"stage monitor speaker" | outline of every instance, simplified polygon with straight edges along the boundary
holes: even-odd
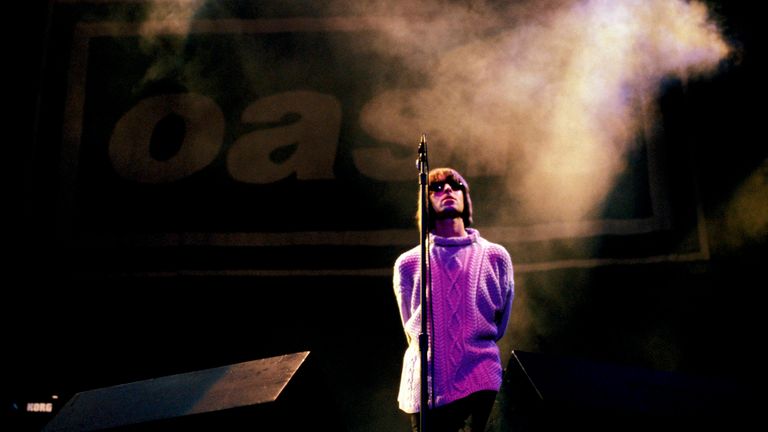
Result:
[[[317,398],[322,397],[309,390],[312,384],[280,397],[297,371],[310,353],[306,351],[214,368],[86,391],[75,394],[45,427],[43,432],[64,432],[101,430],[138,431],[206,429],[220,431],[247,430],[304,430],[328,412],[321,412]]]
[[[698,430],[734,430],[755,416],[755,392],[752,387],[726,378],[693,376],[681,373],[662,371],[519,351],[513,351],[505,375],[504,394],[507,430],[514,432],[562,430],[582,427],[586,430],[613,431],[670,431],[694,427]]]

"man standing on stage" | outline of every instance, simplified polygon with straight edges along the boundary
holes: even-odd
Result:
[[[509,320],[514,293],[513,270],[511,259],[505,248],[482,238],[477,230],[472,228],[472,205],[467,182],[455,169],[437,168],[429,172],[428,179],[430,210],[428,221],[429,241],[429,287],[428,318],[429,351],[430,432],[456,431],[462,429],[483,432],[501,384],[503,370],[497,341],[503,336]],[[418,336],[421,331],[420,250],[418,246],[400,255],[394,266],[394,289],[408,343],[404,357],[398,399],[400,409],[410,414],[413,431],[419,431],[421,383]]]

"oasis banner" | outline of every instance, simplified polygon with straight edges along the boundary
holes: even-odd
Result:
[[[430,167],[453,166],[469,180],[477,227],[485,237],[508,246],[521,271],[607,264],[707,258],[707,249],[690,169],[678,162],[686,157],[685,133],[673,122],[680,75],[712,69],[729,51],[694,7],[643,18],[631,14],[633,2],[561,2],[536,11],[489,3],[478,9],[456,6],[344,7],[341,1],[299,6],[236,7],[224,2],[62,2],[54,4],[48,49],[41,136],[60,152],[58,231],[64,244],[77,248],[116,248],[130,254],[153,247],[171,254],[190,247],[259,251],[262,257],[299,255],[305,263],[320,251],[326,265],[341,271],[385,273],[394,255],[419,243],[415,219],[418,192],[417,149],[421,133],[427,133]],[[669,42],[652,39],[659,29],[642,27],[664,16],[659,26],[692,26],[671,52],[663,52]],[[198,270],[253,270],[254,263],[206,264],[203,259],[192,267]],[[625,27],[637,28],[637,34],[617,35],[605,30],[607,15]],[[272,262],[262,269],[297,268]],[[659,108],[663,96],[672,115]],[[691,59],[685,49],[702,54]]]

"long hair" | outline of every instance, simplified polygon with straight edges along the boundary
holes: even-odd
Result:
[[[440,181],[454,179],[460,181],[464,186],[462,190],[464,202],[464,209],[461,215],[465,228],[471,226],[473,219],[472,205],[469,190],[469,183],[463,178],[459,172],[452,168],[443,167],[430,170],[428,177],[428,184]],[[435,219],[433,216],[436,212],[430,201],[429,206],[428,231],[431,232],[435,229]],[[421,193],[419,193],[417,202],[416,223],[420,231],[421,229]]]

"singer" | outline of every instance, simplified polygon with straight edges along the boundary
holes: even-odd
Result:
[[[501,386],[503,369],[497,342],[505,332],[510,316],[514,293],[513,270],[511,258],[505,248],[482,238],[477,230],[470,227],[473,215],[468,182],[453,168],[438,168],[430,171],[428,176],[429,214],[428,222],[429,240],[429,286],[427,307],[429,344],[428,354],[429,370],[429,432],[484,431],[497,394]],[[419,431],[421,403],[420,357],[418,339],[421,328],[420,287],[420,250],[418,246],[401,255],[395,262],[393,279],[395,295],[408,345],[404,355],[398,399],[400,410],[410,414],[412,431]],[[421,221],[419,201],[417,223]]]

